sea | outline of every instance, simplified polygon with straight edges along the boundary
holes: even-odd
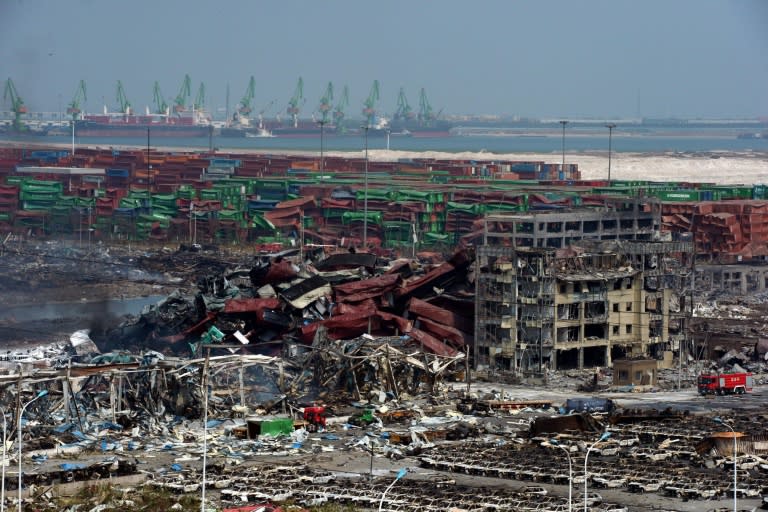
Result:
[[[335,135],[322,137],[322,151],[351,152],[369,150],[388,150],[412,152],[435,152],[454,153],[473,152],[498,154],[521,153],[558,153],[604,152],[608,151],[608,134],[577,133],[566,136],[563,145],[563,138],[557,134],[541,135],[534,134],[514,135],[470,135],[445,137],[369,136],[366,141],[364,135]],[[768,151],[768,138],[742,139],[737,137],[735,133],[722,133],[710,134],[704,131],[693,134],[678,134],[674,130],[649,134],[614,134],[611,139],[611,152],[654,153],[723,151],[727,152]],[[213,147],[222,151],[233,150],[243,150],[263,152],[321,152],[321,138],[283,138],[279,137],[245,138],[227,138],[214,136],[197,138],[156,138],[149,141],[151,147],[193,148],[206,149]],[[147,137],[127,138],[75,137],[75,145],[107,147],[147,147]],[[69,145],[72,140],[70,136],[52,136],[16,139],[4,135],[1,140]]]
[[[75,137],[75,148],[86,146],[112,149],[117,151],[127,148],[146,148],[148,144],[152,150],[185,151],[214,149],[218,153],[305,154],[362,158],[366,156],[373,161],[393,161],[414,158],[535,161],[578,164],[582,179],[606,179],[610,168],[612,180],[696,181],[729,184],[768,184],[768,138],[738,138],[745,129],[699,128],[694,131],[670,127],[647,132],[616,129],[609,141],[607,130],[574,128],[566,131],[565,137],[556,130],[542,131],[528,130],[521,133],[483,134],[428,138],[393,135],[385,136],[343,135],[327,135],[322,138],[226,138],[222,137],[182,138],[95,138]],[[15,138],[0,134],[0,141],[18,146],[56,145],[64,149],[72,146],[71,135]]]

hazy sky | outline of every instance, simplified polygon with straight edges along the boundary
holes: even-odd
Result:
[[[768,116],[768,0],[538,0],[524,1],[502,0],[387,0],[378,2],[359,0],[0,0],[0,78],[10,77],[30,110],[56,110],[71,100],[80,79],[87,81],[88,111],[99,110],[105,101],[114,108],[116,80],[123,80],[129,99],[137,110],[152,102],[153,81],[158,80],[168,100],[176,96],[185,73],[191,74],[194,95],[200,81],[206,83],[209,104],[224,107],[226,84],[230,85],[232,105],[242,97],[251,74],[256,78],[255,112],[276,99],[271,115],[284,110],[300,75],[304,80],[304,116],[316,109],[328,81],[333,81],[338,96],[345,84],[351,89],[348,117],[361,117],[362,104],[375,78],[381,82],[380,111],[393,112],[400,86],[404,86],[413,109],[417,108],[419,88],[426,87],[433,109],[448,114],[476,113],[547,117],[589,117],[610,118],[643,116],[684,117]]]

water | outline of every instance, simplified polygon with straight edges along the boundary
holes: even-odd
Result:
[[[699,152],[714,151],[743,152],[754,151],[768,151],[768,139],[738,139],[736,131],[726,132],[722,129],[710,130],[705,128],[692,135],[673,129],[657,130],[649,134],[625,133],[614,131],[612,139],[612,152],[619,153]],[[391,136],[389,140],[389,150],[415,152],[432,151],[450,153],[471,152],[485,152],[497,154],[516,153],[545,153],[560,154],[564,148],[561,134],[551,132],[531,135],[491,136],[486,135],[427,138]],[[214,137],[212,141],[214,147],[222,151],[247,150],[266,153],[295,152],[307,152],[320,153],[320,138],[232,138]],[[608,134],[574,129],[565,134],[565,149],[566,153],[608,151]],[[327,152],[363,152],[366,142],[362,135],[347,136],[325,136],[323,142],[323,149]],[[107,147],[131,146],[145,148],[147,144],[146,138],[104,138],[78,137],[75,145]],[[197,138],[157,138],[150,141],[151,147],[193,148],[208,149],[211,141],[207,137]],[[67,145],[71,144],[71,136],[48,136],[43,137],[16,139],[41,144],[49,143]],[[387,149],[387,138],[379,136],[368,136],[368,149],[372,151]],[[6,136],[2,140],[14,140]]]
[[[54,303],[5,307],[1,315],[5,318],[11,318],[18,322],[25,322],[39,320],[52,320],[62,318],[74,318],[87,319],[108,314],[119,316],[130,314],[138,315],[144,306],[154,304],[165,298],[159,295],[126,299],[111,299],[102,301]]]

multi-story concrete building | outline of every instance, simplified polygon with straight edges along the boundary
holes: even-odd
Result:
[[[580,211],[576,217],[558,212],[556,222],[551,213],[489,217],[486,225],[498,231],[485,230],[486,244],[478,248],[474,362],[477,367],[489,366],[516,371],[541,371],[546,368],[582,368],[586,366],[610,366],[613,358],[659,356],[665,351],[678,349],[685,337],[692,304],[690,296],[693,264],[693,243],[684,241],[667,242],[653,241],[656,213],[643,211],[636,203],[605,229],[604,210]],[[516,236],[520,225],[545,226],[540,232],[521,238]],[[549,228],[553,222],[560,223],[564,229],[559,232]],[[579,222],[579,230],[565,227]],[[616,211],[607,213],[608,218],[616,218]]]

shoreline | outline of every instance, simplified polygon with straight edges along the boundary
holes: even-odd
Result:
[[[611,175],[614,180],[634,180],[715,183],[725,185],[745,185],[768,184],[768,151],[745,151],[723,150],[697,151],[671,151],[631,152],[611,151]],[[476,161],[489,160],[538,161],[557,164],[561,159],[561,152],[511,152],[497,153],[484,150],[459,152],[369,149],[367,153],[369,160],[379,162],[405,160],[411,158]],[[607,179],[608,151],[585,150],[581,151],[568,151],[565,156],[566,163],[578,165],[584,180]],[[253,148],[219,150],[213,154],[223,155],[277,155],[319,157],[320,151]],[[0,148],[21,149],[71,149],[71,144],[40,141],[18,141],[0,140]],[[87,144],[78,146],[74,149],[132,151],[146,150],[146,146],[134,145]],[[186,147],[155,145],[150,147],[155,151],[210,154],[207,147]],[[324,151],[325,157],[365,158],[364,150],[348,151]]]

